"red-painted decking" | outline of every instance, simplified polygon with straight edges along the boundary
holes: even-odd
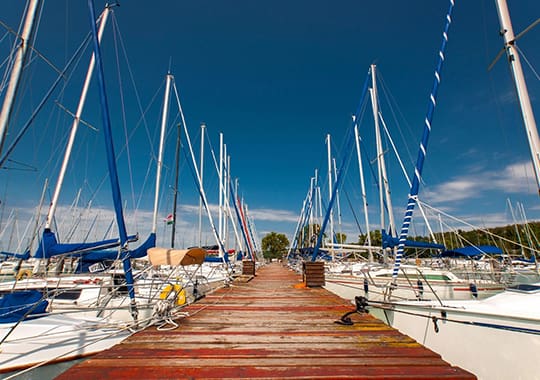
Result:
[[[353,305],[322,288],[308,288],[298,287],[303,278],[279,264],[271,264],[259,269],[255,278],[247,283],[236,283],[229,288],[221,289],[183,310],[191,315],[179,320],[179,327],[172,331],[158,331],[153,326],[131,336],[123,342],[73,367],[57,378],[66,380],[101,379],[222,379],[226,378],[335,379],[339,378],[356,379],[474,379],[473,374],[444,362],[438,355],[370,315],[353,314],[354,326],[345,326],[334,323],[346,312],[353,310]]]

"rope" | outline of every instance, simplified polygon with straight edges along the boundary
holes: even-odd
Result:
[[[152,318],[154,322],[152,324],[158,324],[157,331],[167,331],[176,329],[179,325],[173,321],[173,315],[172,310],[174,309],[175,305],[174,305],[180,293],[184,288],[179,286],[178,291],[175,287],[175,284],[171,283],[168,283],[169,288],[168,292],[163,299],[157,300],[153,308]],[[167,290],[163,290],[161,297]]]
[[[155,319],[154,324],[159,324],[156,329],[159,331],[167,331],[176,329],[179,325],[173,321],[172,316],[173,304],[174,300],[165,299],[167,300],[158,300],[155,305],[153,311],[153,315]]]

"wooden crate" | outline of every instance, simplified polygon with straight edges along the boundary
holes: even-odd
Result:
[[[250,260],[245,260],[241,263],[243,264],[242,269],[242,275],[253,276],[255,275],[255,262]]]
[[[325,273],[324,262],[320,261],[316,262],[303,262],[303,271],[304,281],[307,287],[321,287],[325,285]]]

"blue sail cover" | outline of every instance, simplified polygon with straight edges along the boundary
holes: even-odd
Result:
[[[156,246],[156,235],[155,233],[151,233],[145,242],[138,247],[133,250],[130,251],[130,258],[141,258],[146,256],[147,254],[147,250]]]
[[[111,239],[87,243],[58,243],[55,234],[49,229],[44,229],[42,238],[34,256],[36,258],[44,259],[59,255],[72,253],[74,254],[89,251],[116,247],[120,245],[120,239]],[[135,235],[129,237],[129,241],[135,241],[139,238]]]
[[[204,258],[204,262],[212,262],[221,263],[225,261],[224,257],[214,256],[208,256]]]
[[[10,323],[17,322],[25,318],[29,318],[36,317],[40,314],[44,314],[48,305],[48,301],[45,300],[42,293],[36,290],[29,290],[27,291],[19,291],[5,294],[0,297],[0,323]]]
[[[513,259],[514,260],[523,263],[536,263],[536,258],[534,254],[531,254],[530,258],[520,257]]]
[[[6,256],[12,258],[18,258],[16,259],[26,260],[30,258],[31,257],[30,252],[28,249],[27,251],[22,254],[9,252],[4,251],[0,251],[0,257],[1,255]]]
[[[106,264],[103,268],[103,270],[107,269],[113,261],[120,259],[120,251],[117,249],[113,250],[97,250],[82,254],[75,271],[77,273],[85,273],[90,272],[90,267],[97,263],[102,263]],[[129,252],[129,258],[141,258],[146,256],[149,248],[155,247],[156,243],[156,233],[151,233],[145,242],[135,249],[130,251]]]
[[[441,253],[441,257],[447,257],[454,258],[461,257],[478,258],[483,255],[503,255],[503,250],[495,246],[485,245],[481,245],[479,246],[467,246],[450,250],[445,251]]]
[[[445,246],[440,244],[425,242],[409,240],[405,240],[405,247],[418,248],[422,248],[441,249],[439,250],[445,249]],[[393,248],[399,245],[399,238],[390,236],[384,229],[381,230],[382,240],[382,248]]]
[[[314,247],[303,247],[305,248],[300,248],[299,251],[301,256],[307,259],[310,255],[312,257],[314,253],[315,249]],[[317,257],[319,257],[323,260],[327,261],[331,261],[332,260],[332,256],[328,253],[328,251],[323,249],[319,249],[317,255]]]

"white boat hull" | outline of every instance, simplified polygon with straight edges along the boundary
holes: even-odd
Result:
[[[94,354],[110,347],[122,341],[131,334],[129,330],[113,325],[106,326],[107,321],[98,319],[82,319],[61,315],[50,315],[20,322],[0,346],[0,373],[22,370],[38,365],[70,360]],[[3,339],[15,324],[11,323],[0,324],[0,335]]]
[[[433,303],[413,302],[393,304],[390,310],[373,310],[375,315],[432,350],[440,354],[444,360],[472,372],[481,379],[540,379],[540,362],[537,357],[540,350],[540,293],[528,294],[507,291],[486,300],[445,302],[445,307]]]
[[[473,289],[468,282],[448,281],[430,281],[429,285],[424,281],[421,290],[415,280],[410,283],[405,280],[397,280],[397,287],[392,292],[393,299],[403,300],[422,299],[434,299],[438,298],[444,300],[467,300],[477,298],[485,298],[496,294],[504,290],[505,286],[502,284],[491,282],[477,282]],[[383,301],[391,279],[368,280],[368,290],[367,295],[364,290],[364,278],[360,276],[348,275],[327,275],[325,280],[327,289],[347,299],[353,299],[358,295],[366,296],[369,300]]]

